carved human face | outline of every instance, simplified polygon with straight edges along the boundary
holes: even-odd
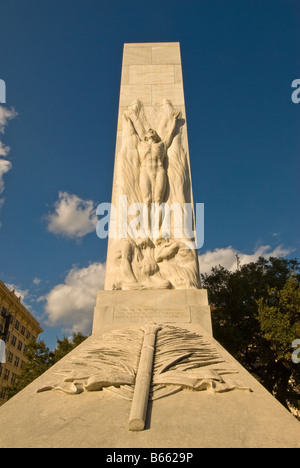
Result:
[[[143,249],[147,247],[148,239],[142,238],[141,239],[140,237],[135,240],[136,244],[139,248]]]
[[[155,240],[155,245],[159,247],[165,246],[165,244],[170,244],[172,242],[171,239],[162,237],[160,237]]]
[[[154,247],[154,246],[150,238],[149,237],[143,238],[140,237],[136,239],[135,242],[138,247],[143,250],[149,247]]]
[[[151,129],[149,129],[146,134],[144,138],[145,141],[151,140],[151,138],[154,142],[158,142],[162,140],[160,138],[159,136],[155,130]]]

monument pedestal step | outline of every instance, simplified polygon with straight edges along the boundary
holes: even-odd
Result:
[[[180,323],[185,324],[194,323],[200,325],[208,334],[212,335],[212,328],[210,308],[208,302],[207,291],[203,289],[201,290],[192,289],[188,290],[159,290],[125,291],[98,291],[96,305],[94,313],[93,334],[100,334],[113,329],[131,325],[149,323],[153,322],[158,324],[165,323]]]
[[[129,420],[133,402],[108,391],[86,391],[73,395],[57,389],[36,393],[39,389],[55,382],[62,377],[61,370],[72,362],[76,364],[93,344],[108,339],[99,335],[93,335],[35,381],[0,408],[0,448],[175,448],[300,448],[300,424],[291,414],[211,337],[201,326],[194,323],[174,323],[170,328],[179,327],[205,338],[231,368],[236,371],[245,386],[252,391],[243,391],[239,389],[224,392],[183,390],[160,399],[149,401],[144,431],[134,432],[129,430]]]

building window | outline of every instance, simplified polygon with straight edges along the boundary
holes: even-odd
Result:
[[[4,307],[2,307],[1,312],[1,316],[5,318],[7,314],[7,309]]]
[[[11,345],[15,347],[16,345],[17,339],[14,335],[12,336]]]
[[[20,361],[18,357],[15,358],[14,366],[17,367],[19,366],[19,361]]]
[[[30,339],[30,335],[31,336],[29,331],[27,331],[26,338],[27,339],[29,340]]]
[[[0,388],[0,399],[5,399],[5,388],[1,387],[3,388]]]
[[[19,330],[20,324],[20,323],[17,319],[15,322],[15,329],[18,330]]]
[[[7,369],[5,369],[4,376],[4,380],[7,381],[9,380],[10,371]]]
[[[21,352],[22,350],[23,344],[20,340],[18,343],[18,345],[17,349]]]
[[[21,333],[24,337],[25,333],[25,328],[23,325],[21,328]]]
[[[9,352],[8,354],[7,361],[8,363],[12,363],[13,359],[13,353]]]
[[[11,382],[12,384],[16,382],[17,378],[17,375],[14,373],[12,373]]]

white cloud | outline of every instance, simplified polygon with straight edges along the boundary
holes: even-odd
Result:
[[[31,307],[28,303],[28,299],[29,301],[32,297],[29,290],[27,289],[22,289],[18,286],[12,283],[6,283],[7,288],[11,291],[14,291],[14,294],[19,298],[20,298],[21,303],[28,309],[32,308]]]
[[[4,158],[7,156],[10,150],[10,147],[3,144],[3,143],[0,139],[0,195],[4,190],[4,182],[3,177],[6,173],[12,169],[12,163]],[[16,111],[13,108],[9,109],[0,105],[0,134],[4,134],[6,125],[7,125],[8,121],[16,117],[17,115]],[[4,200],[2,197],[0,200],[0,209],[4,202]],[[1,228],[1,221],[0,226]]]
[[[69,194],[66,192],[59,192],[59,198],[54,205],[54,213],[49,213],[46,218],[48,223],[47,227],[50,232],[70,238],[79,239],[89,233],[94,232],[98,221],[96,214],[96,209],[92,200],[84,200],[73,194]]]
[[[10,150],[10,147],[9,146],[5,146],[0,140],[0,156],[2,157],[6,157],[8,154]]]
[[[79,269],[76,267],[72,268],[66,277],[64,283],[56,285],[48,294],[39,300],[46,300],[45,311],[47,315],[47,324],[50,326],[63,326],[66,333],[75,332],[81,332],[88,335],[91,331],[94,307],[96,303],[96,298],[97,290],[104,289],[105,269],[105,264],[99,263],[94,263],[85,268]]]
[[[200,270],[202,274],[206,273],[210,273],[213,267],[220,265],[229,270],[230,271],[235,271],[237,267],[237,256],[239,257],[240,265],[242,265],[257,261],[259,257],[263,257],[267,259],[271,257],[287,256],[292,250],[279,246],[273,249],[267,245],[257,247],[253,254],[245,254],[237,250],[230,246],[226,248],[215,249],[214,251],[208,251],[201,255],[199,255]]]
[[[3,177],[12,167],[12,165],[10,161],[4,159],[0,159],[0,194],[3,193],[4,189],[4,184]],[[0,145],[0,151],[1,149],[1,143]]]
[[[0,133],[4,134],[5,132],[5,128],[8,123],[8,121],[16,117],[17,113],[13,108],[9,109],[5,107],[1,106],[0,107]],[[6,157],[10,151],[10,147],[3,144],[3,143],[0,139],[0,156],[2,157]]]
[[[6,107],[0,106],[0,133],[4,134],[6,125],[7,125],[8,121],[14,118],[18,115],[14,108],[9,109]]]
[[[82,269],[75,267],[71,269],[62,283],[57,285],[46,295],[39,298],[39,301],[45,301],[45,305],[44,309],[47,317],[47,326],[59,326],[63,328],[65,333],[80,332],[88,335],[91,331],[92,321],[97,291],[104,289],[105,273],[105,264],[99,263],[94,263]],[[237,263],[236,255],[238,255],[241,263],[241,265],[257,261],[260,256],[267,259],[272,256],[276,257],[288,255],[292,251],[281,246],[272,249],[267,245],[256,248],[252,254],[244,254],[230,246],[229,247],[206,252],[199,256],[201,273],[210,273],[211,268],[220,264],[231,271],[236,271]]]

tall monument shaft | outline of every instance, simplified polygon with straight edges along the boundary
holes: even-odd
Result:
[[[98,292],[94,317],[93,334],[128,324],[161,323],[198,323],[211,335],[211,316],[207,298],[207,291],[200,288],[198,257],[195,245],[195,226],[185,104],[179,43],[124,44],[119,105],[111,210],[110,236],[108,244],[105,289]]]
[[[255,448],[270,447],[299,448],[299,423],[220,344],[212,336],[211,319],[206,290],[199,288],[197,255],[189,229],[181,230],[181,220],[189,221],[187,206],[193,211],[191,181],[179,43],[160,44],[126,44],[124,50],[112,202],[110,230],[105,290],[98,291],[92,335],[17,395],[0,408],[0,447],[15,448],[131,448],[197,448]],[[174,212],[168,221],[168,205]]]
[[[191,178],[181,60],[179,43],[148,43],[144,44],[125,44],[124,49],[121,81],[112,200],[113,210],[108,248],[105,290],[182,289],[198,289],[200,284],[197,253],[195,247],[195,228]]]

